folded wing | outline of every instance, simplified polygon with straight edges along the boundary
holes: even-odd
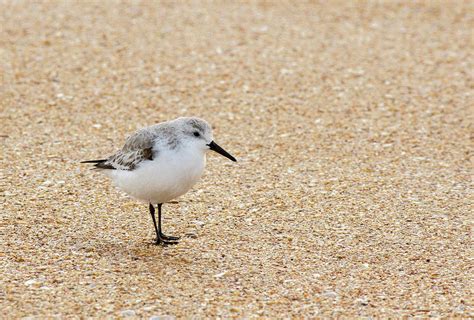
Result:
[[[148,160],[153,160],[154,153],[152,149],[156,135],[156,131],[150,129],[152,128],[144,128],[136,132],[128,137],[123,148],[108,158],[107,159],[82,161],[82,163],[94,163],[94,165],[97,169],[120,170],[133,170],[142,162]]]

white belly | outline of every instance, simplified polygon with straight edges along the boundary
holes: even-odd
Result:
[[[152,161],[145,161],[133,171],[111,170],[108,172],[114,183],[117,187],[133,197],[137,199],[155,204],[168,202],[186,193],[200,178],[203,172],[205,165],[205,154],[201,152],[192,151],[182,149],[175,151],[169,151],[158,154],[157,158]]]

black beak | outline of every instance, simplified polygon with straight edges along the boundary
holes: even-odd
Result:
[[[234,157],[227,152],[213,141],[211,141],[208,145],[210,149],[222,155],[235,162],[237,161]]]

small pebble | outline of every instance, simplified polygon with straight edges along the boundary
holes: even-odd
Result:
[[[176,318],[174,316],[168,315],[154,315],[149,318],[149,320],[175,320]]]
[[[132,317],[136,315],[136,312],[133,310],[125,310],[120,312],[121,316],[126,317]]]

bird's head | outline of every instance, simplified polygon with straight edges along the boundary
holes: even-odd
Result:
[[[199,118],[193,117],[183,117],[176,120],[181,128],[181,133],[185,136],[189,143],[199,148],[205,152],[209,150],[212,150],[224,156],[233,161],[237,161],[235,158],[214,142],[213,138],[212,129],[208,123],[204,120]]]

